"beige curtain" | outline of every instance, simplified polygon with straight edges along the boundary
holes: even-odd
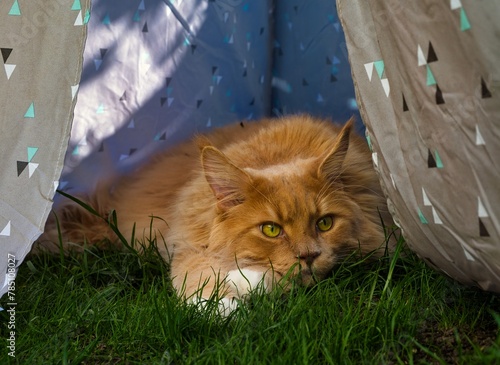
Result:
[[[401,226],[411,248],[430,264],[461,282],[476,285],[485,290],[500,292],[500,67],[500,1],[451,0],[397,1],[375,0],[337,0],[338,11],[346,34],[347,45],[359,105],[373,151],[373,158],[397,222]]]
[[[86,25],[90,16],[90,0],[62,0],[40,1],[2,0],[0,6],[0,169],[0,295],[5,293],[17,267],[29,251],[32,243],[41,233],[50,209],[61,171],[71,128],[72,116],[81,73],[83,49],[86,36]]]

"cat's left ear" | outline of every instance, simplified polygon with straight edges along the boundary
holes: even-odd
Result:
[[[233,164],[223,153],[213,146],[208,146],[202,149],[201,157],[204,174],[206,179],[212,190],[217,201],[217,206],[220,210],[224,211],[243,202],[245,197],[243,193],[244,186],[251,183],[251,179],[248,174]]]
[[[354,117],[351,117],[341,130],[335,139],[335,143],[333,147],[326,155],[320,165],[318,172],[318,176],[326,176],[330,181],[334,181],[341,175],[343,163],[345,159],[349,145],[350,135],[353,125],[354,121]]]

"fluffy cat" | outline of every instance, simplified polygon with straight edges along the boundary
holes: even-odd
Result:
[[[221,303],[223,314],[235,308],[234,298],[241,298],[260,283],[266,289],[287,274],[305,285],[310,285],[326,276],[341,259],[356,250],[366,254],[374,251],[376,255],[384,251],[385,236],[381,220],[381,214],[387,226],[391,225],[378,180],[372,165],[370,152],[364,140],[352,133],[352,119],[343,127],[305,115],[300,115],[230,126],[219,129],[156,156],[148,163],[133,173],[101,185],[89,196],[80,198],[86,201],[105,218],[112,209],[116,211],[119,230],[126,238],[131,237],[134,224],[136,237],[155,235],[164,238],[165,245],[158,244],[162,256],[170,261],[173,285],[181,296],[197,301],[209,298],[216,287],[223,296]],[[99,243],[106,239],[116,242],[116,236],[105,223],[71,201],[56,210],[61,226],[64,239],[71,242]],[[57,237],[54,222],[49,222],[45,233],[39,241],[46,248],[54,248]]]

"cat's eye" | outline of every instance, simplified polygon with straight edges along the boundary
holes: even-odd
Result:
[[[261,232],[266,236],[272,238],[274,238],[280,235],[282,231],[282,228],[278,225],[277,224],[272,222],[267,222],[269,223],[265,223],[260,226]]]
[[[319,230],[323,232],[327,231],[331,229],[333,225],[333,217],[331,216],[324,216],[317,221],[316,225]]]

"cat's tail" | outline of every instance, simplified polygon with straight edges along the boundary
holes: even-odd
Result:
[[[116,237],[108,222],[108,216],[111,209],[111,196],[110,194],[111,184],[107,182],[103,182],[98,184],[91,195],[81,194],[74,196],[75,200],[65,197],[63,202],[53,209],[50,214],[46,224],[44,232],[35,243],[32,253],[36,253],[40,250],[54,252],[59,252],[61,248],[65,251],[82,251],[85,245],[92,246],[105,247],[116,241]]]

